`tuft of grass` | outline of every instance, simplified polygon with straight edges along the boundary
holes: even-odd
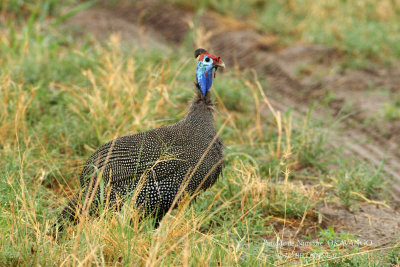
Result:
[[[386,120],[391,121],[400,120],[400,98],[398,97],[393,100],[389,101],[384,105],[383,110],[384,116]]]

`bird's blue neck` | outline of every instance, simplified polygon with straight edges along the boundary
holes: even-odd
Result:
[[[200,87],[201,93],[204,95],[202,96],[206,96],[207,91],[211,88],[213,80],[213,66],[204,66],[200,60],[197,65],[196,75],[197,81]]]

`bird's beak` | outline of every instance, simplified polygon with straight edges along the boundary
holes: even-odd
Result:
[[[217,64],[214,65],[217,67],[225,68],[225,64],[224,63],[220,58]]]

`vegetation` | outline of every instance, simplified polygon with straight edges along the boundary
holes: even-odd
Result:
[[[302,42],[322,44],[340,49],[350,55],[353,62],[372,58],[384,62],[391,62],[400,56],[400,50],[398,44],[400,40],[400,22],[398,18],[400,14],[400,2],[387,0],[381,1],[374,0],[360,1],[333,1],[321,0],[317,1],[307,0],[290,0],[268,1],[252,0],[248,1],[226,0],[217,1],[199,0],[194,1],[172,0],[172,1],[186,6],[209,8],[219,13],[244,19],[259,28],[274,33],[282,43]]]
[[[191,58],[193,48],[187,45],[178,49],[140,48],[123,45],[118,35],[113,35],[107,40],[97,40],[88,36],[78,36],[61,25],[72,15],[91,6],[94,2],[64,1],[19,1],[7,0],[0,4],[0,255],[0,265],[130,265],[137,264],[160,265],[260,265],[294,263],[340,262],[349,265],[399,263],[398,247],[368,252],[369,244],[354,246],[331,246],[329,240],[353,240],[354,236],[320,225],[319,205],[324,202],[338,203],[347,208],[357,209],[357,205],[370,199],[381,205],[386,198],[385,174],[380,170],[331,147],[326,141],[329,136],[320,126],[335,121],[311,121],[308,116],[294,119],[291,113],[281,114],[271,106],[263,90],[267,85],[251,73],[232,70],[218,75],[212,90],[217,102],[217,122],[221,137],[227,146],[224,175],[213,188],[202,194],[193,205],[184,204],[166,216],[158,229],[153,229],[151,221],[137,222],[137,212],[129,206],[113,217],[107,214],[71,227],[56,240],[46,233],[65,202],[78,188],[78,176],[85,159],[100,145],[116,137],[157,127],[175,122],[182,118],[193,93],[194,63]],[[205,7],[247,18],[260,27],[277,32],[284,42],[290,43],[295,39],[341,47],[355,57],[369,57],[383,59],[399,56],[397,8],[391,9],[392,17],[379,17],[379,11],[370,10],[373,0],[361,7],[351,1],[343,1],[337,6],[317,4],[310,12],[305,10],[311,3],[300,5],[300,1],[281,1],[268,5],[260,1],[207,1]],[[324,245],[302,247],[301,252],[268,245],[266,241],[276,238],[275,233],[281,226],[296,230],[298,240],[320,240]],[[360,24],[345,18],[367,13]],[[333,255],[334,259],[317,259],[313,253]],[[309,226],[318,229],[312,238],[304,229]],[[385,111],[385,116],[391,117],[395,111],[389,106]],[[298,26],[293,36],[286,24]],[[336,15],[344,10],[344,24]],[[366,38],[355,40],[355,35]],[[315,16],[305,16],[309,12]]]

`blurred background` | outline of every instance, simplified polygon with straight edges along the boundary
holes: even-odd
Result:
[[[0,5],[0,170],[0,248],[0,263],[8,265],[89,264],[158,264],[191,265],[201,262],[212,265],[319,263],[321,259],[300,256],[296,253],[335,253],[354,256],[337,259],[344,264],[399,264],[400,138],[400,0],[333,1],[315,0],[282,0],[272,1],[250,0],[187,1],[179,0],[155,1],[1,0]],[[55,243],[45,232],[63,205],[79,188],[79,175],[83,162],[97,147],[113,138],[173,123],[182,118],[192,97],[195,66],[194,48],[202,47],[222,58],[227,66],[226,71],[218,71],[212,90],[216,105],[216,125],[225,144],[227,160],[223,178],[210,190],[200,196],[196,204],[167,216],[159,230],[154,231],[149,223],[132,227],[124,216],[113,218],[110,223],[100,219],[84,227],[80,236],[72,226],[62,241]],[[320,240],[324,246],[280,247],[267,247],[265,240],[273,241],[280,240]],[[360,246],[329,247],[328,240],[351,240],[356,238],[373,240]]]

